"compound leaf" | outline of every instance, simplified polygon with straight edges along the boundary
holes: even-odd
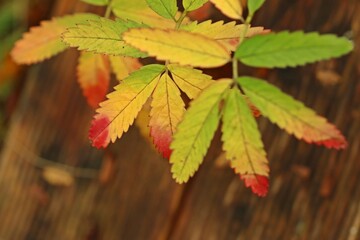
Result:
[[[184,65],[189,65],[206,68],[222,66],[230,60],[230,53],[224,46],[214,40],[201,35],[183,31],[157,29],[140,28],[136,29],[132,29],[122,35],[127,44],[129,44],[143,51],[147,52],[150,56],[154,56],[159,60],[168,60],[174,63],[178,63]]]
[[[222,139],[224,152],[225,150],[226,158],[231,161],[231,166],[235,171],[238,174],[246,181],[246,185],[251,187],[253,192],[260,196],[265,196],[268,190],[268,181],[262,181],[257,179],[260,177],[264,177],[267,179],[269,172],[268,162],[257,124],[254,118],[245,98],[240,93],[239,89],[230,89],[226,96],[223,112]]]
[[[240,0],[210,0],[223,14],[233,19],[238,19],[238,20],[242,19],[243,9],[242,5]]]
[[[219,123],[219,104],[223,96],[223,94],[229,87],[232,81],[230,79],[215,81],[201,93],[191,104],[188,110],[185,114],[183,120],[178,126],[177,131],[174,136],[171,148],[173,151],[170,158],[170,162],[172,165],[171,171],[173,174],[173,178],[179,183],[187,182],[190,177],[194,175],[203,160],[211,141]]]
[[[129,126],[133,124],[135,118],[155,88],[161,74],[164,70],[164,66],[154,64],[145,66],[132,74],[115,87],[115,91],[107,95],[108,100],[100,103],[100,108],[98,109],[91,126],[89,133],[89,137],[94,147],[101,148],[101,147],[105,148],[111,141],[114,142],[117,138],[121,138],[122,134],[128,131]]]
[[[14,61],[20,64],[31,64],[39,62],[49,58],[63,51],[69,47],[61,41],[61,34],[66,31],[66,28],[75,26],[78,23],[84,23],[90,19],[95,19],[99,16],[91,14],[83,14],[77,14],[54,18],[49,21],[43,21],[40,26],[32,27],[29,32],[25,33],[24,34],[22,39],[16,42],[15,46],[12,51],[11,54]]]
[[[126,57],[118,56],[109,56],[110,61],[112,69],[112,70],[115,74],[118,81],[120,81],[124,79],[129,76],[129,74],[139,69],[142,65],[137,58]]]
[[[290,32],[285,31],[278,33],[272,33],[265,35],[258,35],[244,41],[236,51],[236,57],[242,62],[247,65],[257,67],[263,67],[272,68],[277,67],[281,68],[288,67],[293,67],[317,61],[341,56],[349,52],[353,49],[353,44],[348,40],[346,38],[328,34],[324,35],[320,35],[317,33],[304,33],[300,31],[290,33]]]
[[[178,124],[182,118],[185,111],[185,105],[181,97],[181,94],[178,88],[168,74],[163,74],[160,79],[152,95],[152,98],[149,127],[150,125],[150,135],[152,136],[154,143],[156,147],[162,154],[164,158],[169,158],[171,154],[170,145],[172,138]]]
[[[63,34],[63,41],[68,44],[72,47],[76,47],[80,50],[84,50],[99,53],[111,55],[119,55],[133,57],[145,57],[146,55],[138,50],[126,44],[122,39],[121,34],[126,31],[130,28],[141,27],[145,26],[132,21],[127,21],[118,19],[115,21],[105,18],[98,17],[96,20],[89,21],[85,24],[79,24],[75,27],[69,28],[68,31]]]
[[[110,80],[110,66],[109,61],[107,57],[103,55],[86,52],[81,52],[77,69],[78,81],[85,97],[89,105],[94,108],[98,107],[98,104],[104,99],[107,92]]]
[[[156,12],[156,13],[165,18],[171,19],[175,20],[175,16],[178,10],[177,5],[177,1],[175,0],[146,0],[146,1],[150,8]]]
[[[293,134],[296,138],[301,139],[308,143],[314,143],[320,145],[324,145],[325,147],[338,149],[345,148],[347,144],[343,135],[333,125],[328,123],[326,119],[317,115],[314,111],[304,106],[301,102],[297,101],[274,86],[271,85],[262,80],[250,77],[242,77],[237,80],[251,101],[260,111],[264,115],[281,128],[285,130],[290,134]]]
[[[170,64],[169,63],[168,68],[171,73],[173,79],[179,88],[191,99],[193,99],[197,97],[203,89],[204,89],[212,83],[211,76],[205,74],[201,71],[193,68],[192,67],[184,66],[174,64]]]

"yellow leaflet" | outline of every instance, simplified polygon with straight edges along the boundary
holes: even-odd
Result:
[[[184,93],[186,93],[189,98],[192,99],[196,98],[200,93],[203,89],[205,89],[208,85],[212,83],[211,78],[211,76],[202,73],[202,71],[186,66],[182,66],[174,64],[170,64],[169,63],[168,68],[170,71],[175,82]]]
[[[112,69],[115,74],[118,81],[120,81],[126,78],[131,73],[138,69],[142,66],[138,59],[129,57],[115,56],[109,56],[110,61]]]
[[[78,81],[85,97],[89,105],[96,108],[101,101],[104,100],[106,93],[107,93],[110,80],[110,68],[109,64],[108,57],[100,54],[95,54],[87,52],[81,52],[77,69]]]
[[[230,51],[234,51],[238,45],[239,37],[244,30],[245,24],[236,25],[236,22],[234,21],[224,24],[224,21],[220,21],[212,23],[213,21],[209,20],[201,23],[194,22],[187,25],[182,26],[181,29],[195,33],[197,33],[219,41],[222,44]],[[251,27],[247,32],[246,37],[250,37],[261,33],[264,31],[264,27]]]
[[[224,144],[223,148],[226,154],[226,158],[231,161],[231,167],[234,168],[235,172],[243,176],[248,175],[253,175],[269,176],[269,170],[268,163],[261,138],[261,135],[258,129],[257,124],[251,112],[245,99],[240,93],[238,89],[232,89],[228,91],[226,98],[223,111],[222,140]]]
[[[201,35],[196,34],[184,31],[154,29],[140,28],[138,29],[132,29],[122,35],[125,42],[143,51],[148,52],[149,55],[154,56],[159,60],[168,60],[174,63],[178,63],[184,65],[188,65],[206,68],[217,67],[225,64],[230,61],[230,52],[222,45],[214,40]]]
[[[149,142],[151,146],[154,146],[153,144],[153,140],[150,136],[150,130],[149,126],[150,116],[150,108],[151,110],[150,103],[150,98],[144,105],[138,115],[135,120],[135,125],[139,130],[141,135]],[[155,149],[155,147],[154,147],[154,151]]]
[[[157,147],[164,157],[168,158],[171,152],[169,147],[172,137],[175,132],[176,128],[182,117],[185,111],[185,105],[181,97],[181,94],[179,90],[168,74],[163,74],[158,83],[152,95],[152,99],[150,116],[151,118],[149,124],[151,131],[151,135],[154,139],[154,143]]]
[[[231,18],[240,20],[241,19],[242,19],[243,8],[241,4],[240,0],[210,0],[223,14]]]
[[[202,162],[219,123],[219,104],[223,96],[223,94],[232,82],[230,79],[219,80],[214,82],[200,94],[201,95],[192,102],[181,123],[179,124],[170,148],[174,150],[171,155],[170,161],[172,165],[171,171],[175,180],[179,183],[187,182],[190,177],[196,172]]]

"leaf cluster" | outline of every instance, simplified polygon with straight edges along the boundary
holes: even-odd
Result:
[[[298,139],[332,148],[340,149],[346,147],[346,140],[336,128],[303,104],[262,79],[238,75],[238,62],[252,67],[275,68],[293,67],[344,55],[352,50],[352,43],[347,39],[329,34],[321,35],[317,33],[289,32],[270,33],[262,27],[251,27],[252,16],[265,4],[265,0],[248,0],[244,7],[239,0],[210,0],[224,15],[235,20],[226,24],[222,21],[214,22],[210,20],[202,22],[192,21],[186,17],[188,13],[203,6],[208,0],[182,0],[183,12],[179,12],[176,0],[82,0],[87,3],[108,7],[104,18],[91,14],[76,14],[43,22],[41,26],[31,29],[16,45],[12,53],[14,59],[20,63],[33,63],[41,61],[58,53],[70,46],[82,50],[78,68],[78,77],[80,85],[90,105],[96,107],[101,102],[88,133],[94,147],[106,147],[124,134],[134,122],[144,105],[150,103],[149,131],[157,150],[172,163],[171,171],[176,181],[180,183],[186,182],[197,170],[201,164],[216,130],[221,122],[223,148],[232,168],[258,196],[263,196],[267,194],[269,171],[268,162],[255,117],[259,113]],[[232,78],[214,80],[196,68],[212,68],[222,66],[232,62],[233,70]],[[111,69],[121,81],[103,102],[109,85]],[[142,67],[138,59],[152,57],[163,63],[146,65]],[[190,105],[186,110],[184,95],[191,100]],[[117,17],[113,20],[108,17],[111,12]],[[247,7],[248,16],[242,16]]]

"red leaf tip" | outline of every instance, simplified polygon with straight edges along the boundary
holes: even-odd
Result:
[[[92,142],[92,146],[96,147],[97,148],[106,148],[110,142],[109,130],[108,129],[110,122],[109,118],[105,116],[101,116],[97,115],[93,120],[89,131],[89,138]]]
[[[157,150],[161,153],[164,158],[169,159],[171,155],[172,151],[170,148],[170,144],[172,139],[171,133],[170,133],[167,131],[165,131],[158,127],[151,127],[150,130],[150,134],[153,138],[153,142],[156,147]]]
[[[251,187],[252,192],[259,196],[260,197],[264,197],[267,195],[269,187],[269,181],[268,177],[259,175],[243,175],[242,174],[241,179],[244,180],[246,188],[247,187]]]
[[[341,134],[341,137],[339,138],[333,138],[320,141],[315,142],[315,144],[322,145],[328,148],[331,148],[339,150],[341,149],[345,149],[347,146],[348,145],[346,140]]]

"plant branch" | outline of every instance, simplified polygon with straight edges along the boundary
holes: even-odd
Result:
[[[175,28],[177,31],[180,27],[187,14],[187,12],[185,9],[184,12],[182,12],[181,16],[179,18],[176,22],[176,24]]]
[[[246,20],[244,24],[244,28],[240,35],[238,47],[242,44],[245,39],[247,33],[250,27],[250,23],[252,19],[252,17],[253,16],[249,15]],[[232,59],[233,81],[234,81],[239,77],[238,68],[238,61],[234,55]]]
[[[108,5],[107,6],[106,11],[104,16],[105,18],[109,18],[111,14],[112,8],[112,0],[110,0]]]

